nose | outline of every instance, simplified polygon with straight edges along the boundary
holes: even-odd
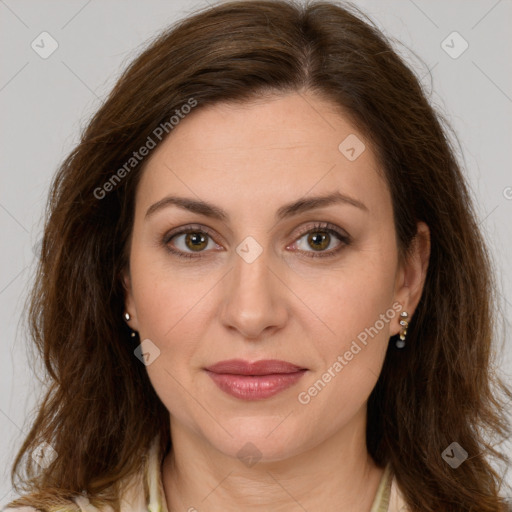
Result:
[[[234,267],[226,277],[224,297],[220,318],[225,327],[233,331],[237,331],[246,339],[260,339],[282,328],[286,323],[288,316],[288,311],[286,305],[287,288],[280,277],[274,269],[270,268],[269,251],[265,249],[254,261],[246,260],[237,253],[234,254]]]

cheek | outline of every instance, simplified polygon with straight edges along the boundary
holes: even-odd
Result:
[[[387,348],[392,322],[398,313],[392,308],[392,296],[374,287],[366,288],[359,283],[352,286],[348,282],[341,292],[339,289],[335,295],[337,300],[328,302],[324,305],[322,318],[329,327],[327,335],[320,338],[318,346],[319,358],[323,363],[324,368],[318,368],[321,373],[328,371],[340,376],[336,378],[343,390],[343,395],[360,392],[364,393],[364,383],[368,380],[373,382],[375,377],[379,374]]]
[[[351,300],[349,292],[358,293],[365,290],[357,286],[346,286],[343,293],[338,293],[338,306],[326,304],[323,318],[333,332],[317,338],[315,365],[308,380],[298,390],[297,401],[311,417],[321,416],[334,430],[336,426],[348,423],[365,404],[377,381],[384,361],[389,341],[390,326],[397,313],[391,306],[389,294],[376,294],[373,288],[371,298],[367,292],[363,307],[359,307],[358,301]]]
[[[207,286],[204,281],[193,279],[176,279],[175,274],[160,269],[143,271],[143,265],[139,269],[138,279],[133,280],[134,292],[136,299],[138,320],[141,327],[139,333],[141,340],[148,339],[155,345],[159,355],[146,369],[152,385],[160,399],[171,412],[184,423],[189,423],[190,417],[184,412],[190,409],[190,399],[186,390],[192,390],[195,376],[190,367],[191,361],[200,344],[201,336],[200,331],[206,320],[206,309],[208,297],[204,294],[213,285]],[[134,264],[133,271],[134,276],[137,269]],[[189,427],[194,428],[192,422]]]
[[[307,304],[318,316],[308,315],[307,329],[315,343],[315,349],[319,362],[307,384],[300,389],[307,394],[302,402],[310,400],[319,406],[330,407],[329,403],[338,405],[331,414],[348,414],[361,407],[373,388],[380,373],[389,342],[390,332],[398,314],[393,305],[394,267],[393,250],[388,251],[389,257],[384,257],[385,252],[369,249],[346,260],[346,266],[322,278],[319,272],[311,282],[302,285],[300,293],[307,294]],[[311,286],[313,281],[318,286]]]
[[[308,273],[308,277],[297,280],[295,290],[314,314],[307,316],[312,319],[316,317],[316,322],[322,324],[322,338],[326,340],[325,346],[338,350],[362,333],[371,328],[378,322],[377,327],[387,337],[395,314],[391,307],[393,302],[395,271],[392,249],[388,253],[389,257],[385,257],[386,251],[365,249],[365,251],[354,252],[344,260],[342,264],[327,272],[321,269]],[[380,319],[388,310],[388,315],[383,324]]]
[[[179,334],[186,324],[190,328],[191,319],[201,313],[208,298],[206,294],[213,285],[211,271],[210,276],[186,269],[176,264],[171,265],[166,256],[162,256],[162,250],[153,248],[132,252],[130,264],[133,290],[141,335],[155,340],[155,343],[164,344],[164,340],[172,340],[182,336]]]

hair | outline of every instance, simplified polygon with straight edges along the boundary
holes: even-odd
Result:
[[[503,404],[512,394],[493,367],[497,300],[493,265],[478,226],[469,189],[455,156],[455,149],[413,71],[402,61],[380,30],[353,5],[321,1],[301,5],[283,0],[246,0],[225,3],[196,12],[159,34],[124,71],[106,100],[84,129],[79,143],[58,169],[49,194],[40,257],[28,309],[29,332],[44,363],[49,384],[34,416],[33,424],[16,457],[10,474],[15,490],[26,494],[9,505],[32,505],[44,511],[65,503],[73,511],[72,498],[86,492],[94,506],[110,505],[119,511],[119,482],[138,471],[153,439],[159,434],[161,452],[170,448],[170,415],[152,387],[146,371],[133,352],[137,345],[123,319],[125,292],[121,275],[129,263],[128,250],[133,222],[135,193],[145,162],[125,165],[150,136],[184,105],[197,101],[197,108],[222,102],[250,102],[281,94],[309,92],[329,101],[333,109],[344,113],[369,142],[390,187],[399,255],[405,258],[416,235],[417,221],[424,221],[430,229],[431,253],[422,296],[408,331],[407,347],[398,352],[390,342],[380,377],[368,400],[367,450],[380,468],[389,463],[411,511],[463,511],[494,512],[506,509],[500,494],[503,482],[494,464],[510,461],[494,443],[511,435]],[[442,452],[455,440],[470,454],[468,459],[454,471],[442,458]],[[37,467],[30,456],[46,441],[58,454],[45,469]],[[111,181],[117,168],[118,181]]]

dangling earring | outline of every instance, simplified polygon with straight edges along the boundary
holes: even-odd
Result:
[[[407,320],[408,316],[407,312],[404,311],[400,313],[400,319],[399,323],[401,327],[399,335],[399,340],[396,341],[396,347],[401,349],[406,345],[405,341],[407,333],[407,329],[409,324]]]
[[[127,312],[125,312],[124,315],[125,320],[128,322],[131,318],[130,314]],[[136,331],[132,330],[131,332],[131,336],[132,338],[136,337],[137,334]]]

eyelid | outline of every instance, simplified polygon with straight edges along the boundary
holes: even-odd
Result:
[[[299,233],[294,236],[294,240],[291,245],[297,244],[299,240],[309,233],[321,232],[325,232],[334,237],[337,238],[340,243],[338,247],[325,251],[306,251],[299,249],[295,252],[306,258],[333,258],[340,255],[340,254],[344,248],[350,246],[352,243],[352,238],[346,231],[331,223],[327,222],[316,222],[314,226],[305,226]],[[289,249],[290,245],[285,248]]]
[[[203,232],[208,235],[211,239],[215,241],[215,238],[219,235],[212,230],[206,226],[199,224],[189,224],[187,225],[181,226],[172,230],[168,232],[164,235],[164,240],[167,243],[175,236],[188,233],[186,232]]]
[[[321,230],[332,231],[344,241],[348,243],[352,240],[349,234],[334,224],[327,222],[317,222],[312,226],[306,226],[300,230],[295,236],[294,241],[298,238],[302,237],[303,235],[316,230],[320,231]]]

